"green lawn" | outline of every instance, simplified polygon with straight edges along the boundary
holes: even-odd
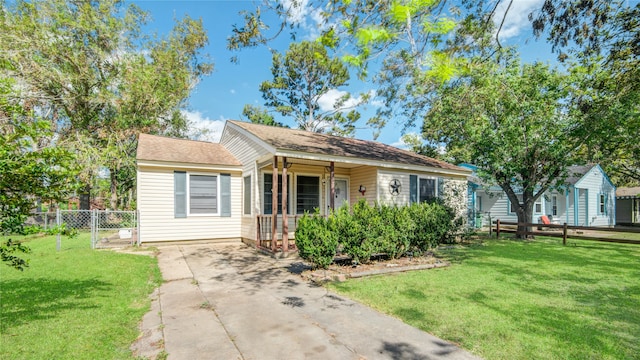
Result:
[[[149,308],[148,294],[160,283],[161,278],[156,259],[147,256],[120,254],[110,251],[90,250],[90,235],[85,233],[72,240],[63,236],[61,251],[57,252],[55,235],[31,239],[26,242],[33,252],[25,257],[30,258],[30,267],[21,272],[0,263],[0,359],[132,359],[129,347],[139,334],[137,327],[138,323]]]
[[[485,359],[640,359],[640,246],[572,240],[564,248],[558,238],[539,238],[534,241],[494,240],[479,241],[464,247],[438,251],[439,255],[450,260],[453,264],[447,268],[352,280],[329,285],[335,290],[384,312],[400,318],[407,323],[455,343]]]

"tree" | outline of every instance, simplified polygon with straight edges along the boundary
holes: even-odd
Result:
[[[227,43],[229,49],[238,50],[267,44],[282,33],[288,32],[294,40],[305,14],[313,14],[316,21],[313,25],[320,33],[318,41],[335,53],[346,63],[355,68],[362,79],[372,77],[377,83],[377,95],[383,97],[386,106],[379,108],[379,113],[366,122],[377,133],[391,119],[400,119],[408,126],[412,126],[417,117],[410,114],[401,118],[396,115],[404,115],[404,103],[424,94],[416,95],[417,88],[414,80],[426,77],[437,79],[441,82],[454,76],[463,63],[455,57],[446,41],[448,34],[456,25],[454,18],[461,13],[455,6],[447,7],[445,1],[429,0],[374,1],[362,0],[337,0],[328,2],[319,0],[278,2],[265,0],[252,11],[244,12],[242,24],[234,26]],[[264,14],[275,15],[279,22],[272,28],[264,21]],[[370,63],[381,65],[381,71],[369,74]]]
[[[539,38],[546,35],[561,60],[570,62],[578,82],[576,86],[580,91],[573,101],[575,107],[584,118],[583,134],[589,158],[607,163],[607,167],[618,179],[617,184],[640,184],[640,145],[636,138],[640,125],[640,3],[627,1],[575,0],[569,1],[545,0],[541,10],[530,15],[534,31]]]
[[[276,121],[274,117],[265,109],[259,106],[254,106],[247,104],[243,107],[242,116],[251,122],[257,124],[280,127],[289,127],[284,124]]]
[[[561,187],[567,175],[567,168],[575,163],[579,143],[573,131],[578,120],[568,112],[567,106],[569,77],[539,63],[521,65],[517,58],[507,57],[502,63],[487,62],[462,77],[440,86],[424,119],[423,136],[431,142],[445,146],[448,154],[455,154],[456,160],[472,163],[478,166],[479,176],[489,182],[499,185],[515,208],[519,223],[531,223],[534,203],[548,189]]]
[[[338,59],[329,57],[325,48],[320,43],[304,41],[300,43],[292,43],[284,57],[277,52],[273,54],[271,71],[274,80],[261,82],[260,88],[266,106],[275,110],[284,116],[293,116],[301,129],[316,132],[323,132],[345,136],[352,136],[355,130],[355,122],[360,118],[360,114],[353,108],[362,102],[351,98],[348,92],[339,95],[327,110],[321,107],[321,100],[340,87],[346,85],[350,77],[346,66]],[[347,109],[352,109],[345,115]]]
[[[111,183],[111,208],[119,207],[118,195],[134,187],[133,170],[137,133],[142,132],[182,136],[187,126],[186,120],[179,110],[185,106],[188,95],[199,79],[211,71],[213,65],[200,59],[200,52],[208,40],[201,22],[187,17],[178,21],[170,35],[165,38],[142,37],[139,29],[146,21],[147,15],[132,4],[123,9],[123,1],[118,0],[69,2],[62,0],[30,2],[19,0],[8,6],[3,2],[0,17],[0,59],[13,65],[7,75],[18,80],[25,90],[21,94],[21,100],[26,108],[36,110],[55,126],[56,135],[60,144],[68,144],[79,139],[90,141],[88,145],[102,150],[99,164],[109,170]],[[86,173],[96,175],[89,168]]]
[[[36,200],[48,201],[65,199],[74,191],[77,171],[75,167],[75,158],[71,152],[51,144],[42,146],[52,135],[51,124],[46,121],[39,120],[33,111],[28,112],[18,103],[7,101],[6,96],[0,96],[0,175],[0,232],[4,235],[22,233],[25,220],[34,207]],[[0,245],[0,260],[8,265],[20,270],[28,266],[28,262],[13,254],[29,252],[29,248],[15,241],[9,239]],[[0,77],[0,95],[6,95],[15,91],[11,80]]]

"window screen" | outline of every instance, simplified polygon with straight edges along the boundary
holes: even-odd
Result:
[[[190,198],[189,209],[191,214],[214,214],[218,212],[217,200],[218,180],[217,176],[203,175],[189,175],[189,200]]]

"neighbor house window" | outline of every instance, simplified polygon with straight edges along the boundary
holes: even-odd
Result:
[[[296,195],[296,214],[302,214],[306,212],[314,212],[316,208],[320,208],[320,178],[315,176],[297,176]]]
[[[419,201],[424,202],[432,200],[436,198],[436,179],[420,178],[419,181]]]
[[[605,198],[605,194],[599,194],[599,214],[604,214],[605,212],[606,207],[605,205],[606,203]]]
[[[553,195],[555,196],[552,196],[552,214],[553,216],[557,216],[558,211],[557,200],[557,196]]]
[[[189,174],[189,214],[218,214],[218,176],[212,175],[197,175]]]
[[[244,193],[243,204],[244,209],[243,210],[243,214],[247,215],[251,215],[252,207],[252,195],[251,180],[251,176],[247,176],[242,180],[244,180],[244,184],[243,193]]]
[[[534,204],[534,209],[535,213],[539,213],[538,214],[542,213],[542,198],[539,198]]]
[[[518,209],[519,203],[514,203],[509,200],[508,201],[510,205],[509,208],[509,213],[513,214],[516,213],[517,209]],[[521,202],[522,200],[522,195],[517,195],[518,202]]]
[[[263,194],[263,204],[264,202],[263,214],[272,214],[272,193],[273,175],[270,173],[265,173],[263,177],[264,181]],[[281,203],[282,205],[282,175],[278,175],[278,193],[277,197],[278,201],[277,213],[282,215]],[[287,185],[287,198],[290,199],[289,182],[288,180]]]

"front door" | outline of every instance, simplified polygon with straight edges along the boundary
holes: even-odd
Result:
[[[342,206],[346,201],[348,204],[348,183],[346,179],[335,179],[335,207],[336,209]],[[331,188],[328,181],[327,183],[327,210],[330,210]]]

